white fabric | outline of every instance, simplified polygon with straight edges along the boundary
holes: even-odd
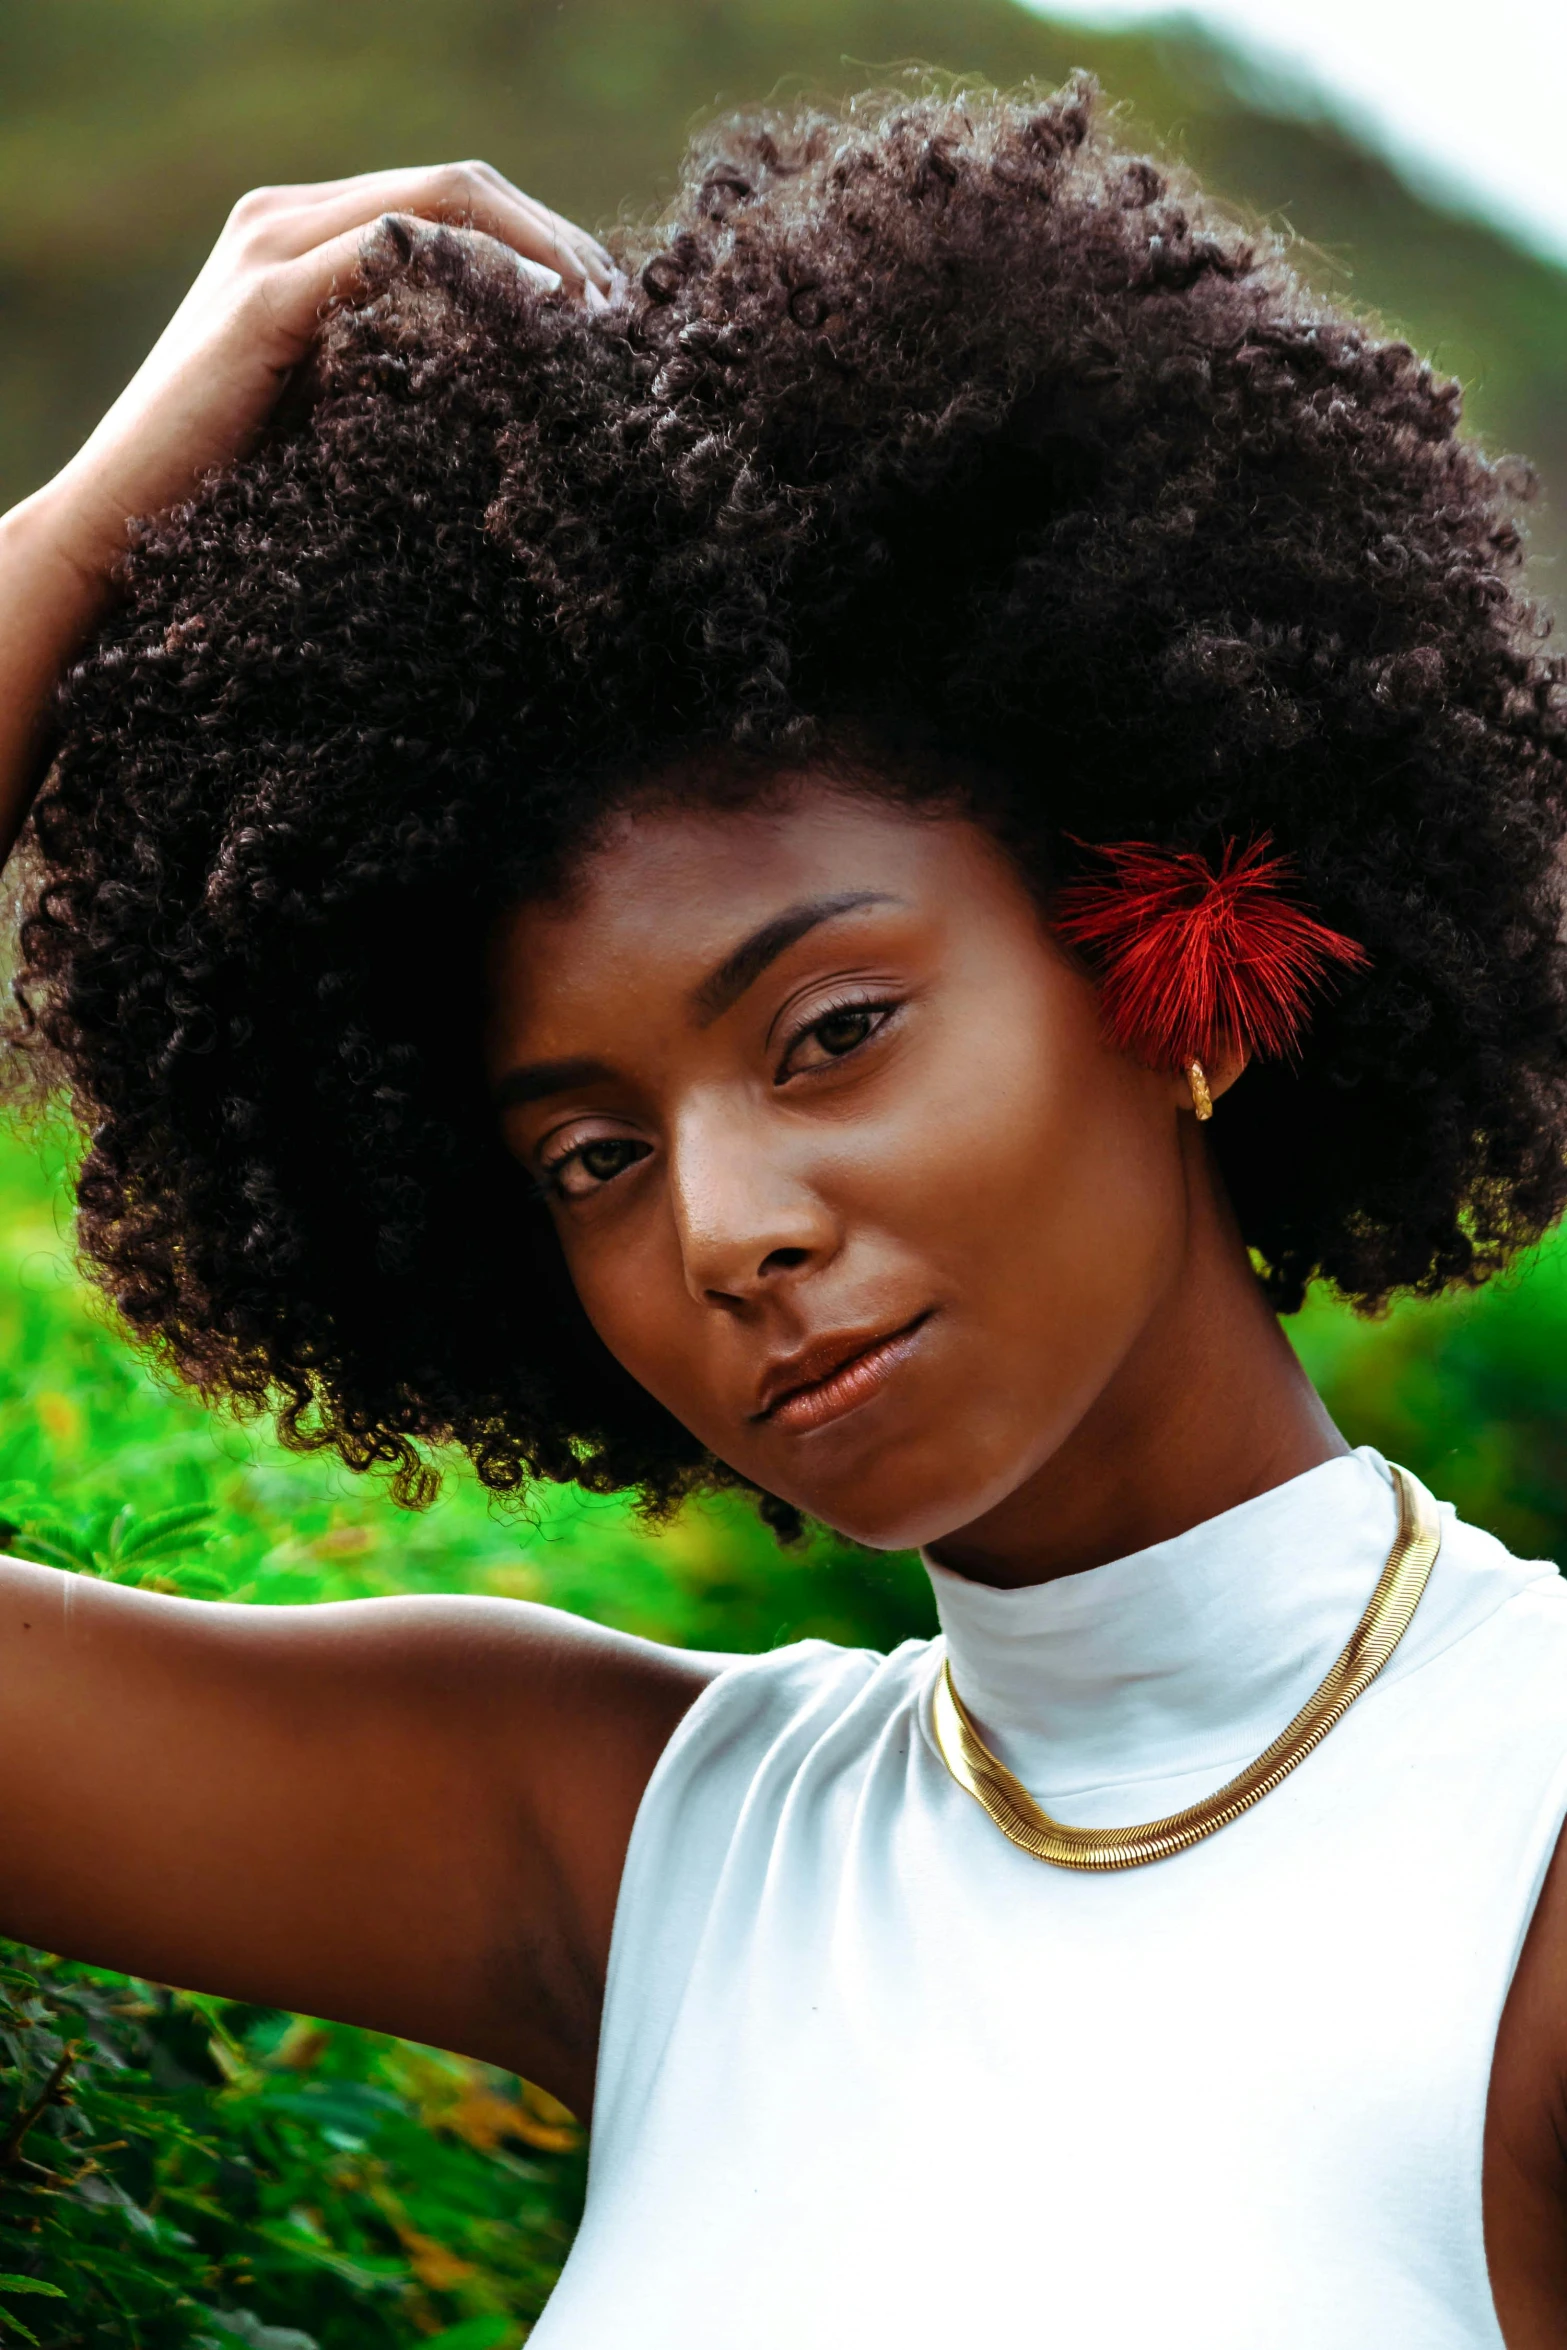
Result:
[[[1523,1565],[1444,1509],[1444,1548],[1409,1633],[1381,1678],[1289,1780],[1237,1823],[1172,1861],[1103,1877],[1057,1871],[1014,1849],[946,1772],[930,1741],[928,1702],[943,1643],[907,1643],[887,1658],[812,1641],[737,1663],[702,1694],[659,1761],[630,1842],[612,1949],[586,2219],[555,2296],[531,2340],[539,2350],[1024,2350],[1499,2350],[1480,2225],[1483,2117],[1496,2023],[1567,1801],[1567,1587],[1549,1565]],[[989,1739],[1049,1808],[1082,1825],[1146,1820],[1205,1793],[1270,1741],[1325,1672],[1365,1606],[1396,1529],[1386,1465],[1369,1451],[1334,1462],[1138,1556],[1033,1589],[999,1593],[932,1569],[954,1679]]]

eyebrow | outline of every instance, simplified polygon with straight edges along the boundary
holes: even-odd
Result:
[[[612,1080],[613,1074],[607,1064],[586,1057],[578,1057],[519,1065],[502,1077],[493,1089],[492,1102],[497,1111],[524,1105],[554,1094]]]
[[[736,946],[693,992],[691,1002],[701,1025],[708,1026],[736,1003],[769,965],[818,925],[841,914],[867,906],[902,902],[883,891],[856,890],[796,903],[764,923]]]
[[[818,925],[841,914],[869,905],[902,903],[887,892],[858,890],[801,902],[785,909],[743,939],[692,993],[691,1002],[702,1026],[709,1025],[731,1007],[772,962]],[[582,1056],[517,1065],[500,1079],[492,1090],[492,1103],[497,1112],[523,1106],[557,1094],[615,1080],[615,1072],[605,1062]]]

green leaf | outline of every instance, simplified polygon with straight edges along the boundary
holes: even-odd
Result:
[[[39,2338],[24,2324],[11,2313],[0,2306],[0,2327],[4,2327],[7,2331],[18,2335],[26,2342],[36,2346]]]
[[[124,1537],[136,1521],[136,1511],[130,1503],[125,1503],[115,1511],[101,1533],[94,1531],[94,1549],[101,1548],[110,1562],[118,1563],[123,1554],[121,1546]]]
[[[71,1571],[94,1572],[96,1563],[91,1547],[84,1543],[73,1528],[59,1520],[46,1519],[21,1526],[14,1539],[16,1554]]]
[[[19,2275],[0,2272],[0,2292],[31,2294],[60,2299],[66,2298],[64,2290],[56,2285],[40,2280]]]
[[[120,1530],[120,1520],[116,1520],[116,1546],[110,1551],[117,1563],[166,1555],[172,1551],[211,1540],[211,1521],[216,1513],[207,1504],[186,1504],[156,1512],[137,1524],[132,1523]]]
[[[229,1587],[225,1579],[210,1569],[176,1564],[168,1570],[168,1580],[177,1584],[181,1593],[194,1598],[220,1598],[227,1595]]]
[[[511,2350],[518,2340],[520,2329],[516,2321],[498,2312],[477,2315],[423,2339],[419,2350]]]

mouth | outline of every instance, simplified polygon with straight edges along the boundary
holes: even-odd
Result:
[[[872,1336],[846,1334],[825,1338],[776,1368],[763,1385],[761,1407],[753,1416],[756,1421],[797,1431],[817,1427],[852,1410],[875,1394],[911,1351],[934,1309],[926,1309],[896,1330]]]

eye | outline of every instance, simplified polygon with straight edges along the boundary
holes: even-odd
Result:
[[[885,1024],[895,1008],[885,1003],[851,1003],[830,1007],[798,1034],[786,1055],[776,1082],[781,1083],[798,1074],[825,1067],[852,1054]]]
[[[841,1057],[866,1040],[874,1025],[874,1014],[866,1008],[852,1008],[831,1013],[815,1024],[810,1033],[830,1057]]]
[[[600,1137],[583,1143],[548,1164],[543,1171],[543,1185],[558,1198],[578,1199],[591,1196],[648,1154],[650,1145],[629,1137]]]

